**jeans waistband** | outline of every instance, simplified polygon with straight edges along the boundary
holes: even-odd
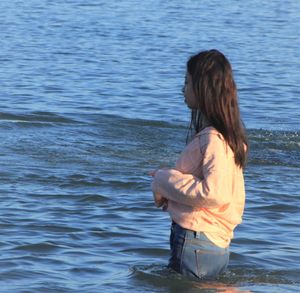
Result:
[[[207,237],[203,231],[195,231],[187,229],[182,227],[178,224],[173,221],[172,222],[172,228],[176,235],[178,233],[184,235],[185,240],[186,239],[188,239],[191,241],[199,241],[212,248],[217,250],[227,252],[228,250],[228,246],[227,248],[223,248],[216,245]]]
[[[184,231],[190,235],[192,235],[196,238],[200,238],[201,234],[202,234],[206,237],[203,231],[195,231],[184,228],[172,220],[172,227],[177,227],[175,228],[183,231]]]

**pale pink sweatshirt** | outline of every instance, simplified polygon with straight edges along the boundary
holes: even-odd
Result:
[[[178,160],[174,169],[161,169],[156,172],[152,185],[152,189],[155,195],[160,195],[169,200],[167,210],[174,221],[184,228],[196,231],[202,231],[212,242],[221,247],[227,247],[233,237],[233,231],[237,224],[241,223],[245,200],[245,194],[243,170],[235,164],[233,152],[219,132],[212,127],[207,127],[196,135],[190,143],[186,146]]]

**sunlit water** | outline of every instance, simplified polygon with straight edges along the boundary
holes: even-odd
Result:
[[[199,1],[47,1],[13,1],[0,1],[0,61],[0,99],[2,108],[0,114],[1,205],[0,274],[1,292],[291,292],[298,292],[300,287],[299,173],[300,151],[299,121],[300,115],[300,64],[299,41],[300,18],[298,1],[210,1],[204,4]],[[250,147],[249,164],[245,172],[247,195],[247,201],[243,224],[236,229],[231,248],[231,259],[228,271],[215,282],[196,283],[185,279],[166,269],[169,251],[168,242],[170,221],[167,214],[153,207],[148,171],[160,166],[172,166],[184,146],[189,114],[180,95],[185,69],[185,63],[190,54],[206,48],[217,48],[224,52],[232,62],[238,87],[242,114],[249,133]]]

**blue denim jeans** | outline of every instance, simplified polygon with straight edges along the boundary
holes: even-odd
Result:
[[[170,242],[171,254],[168,267],[173,269],[177,272],[187,277],[199,279],[215,279],[220,274],[226,270],[229,260],[229,248],[222,248],[217,246],[207,238],[203,232],[195,232],[184,228],[173,222],[171,228]]]

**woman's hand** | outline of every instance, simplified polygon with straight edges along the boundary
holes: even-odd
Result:
[[[158,170],[158,169],[151,171],[147,174],[150,175],[152,177],[154,177],[156,173]]]
[[[163,207],[164,212],[167,208],[168,202],[169,201],[160,194],[158,193],[153,193],[154,200],[156,207],[159,207],[157,208]],[[150,176],[155,177],[156,172],[160,169],[155,169],[157,170],[150,171],[149,174]]]
[[[166,170],[169,168],[163,167],[162,168],[156,169],[152,171],[151,171],[147,174],[153,177],[155,177],[156,173],[160,170]]]
[[[167,205],[168,200],[161,195],[162,194],[157,193],[153,193],[154,200],[156,207],[160,208],[160,207],[164,206],[163,207]]]

